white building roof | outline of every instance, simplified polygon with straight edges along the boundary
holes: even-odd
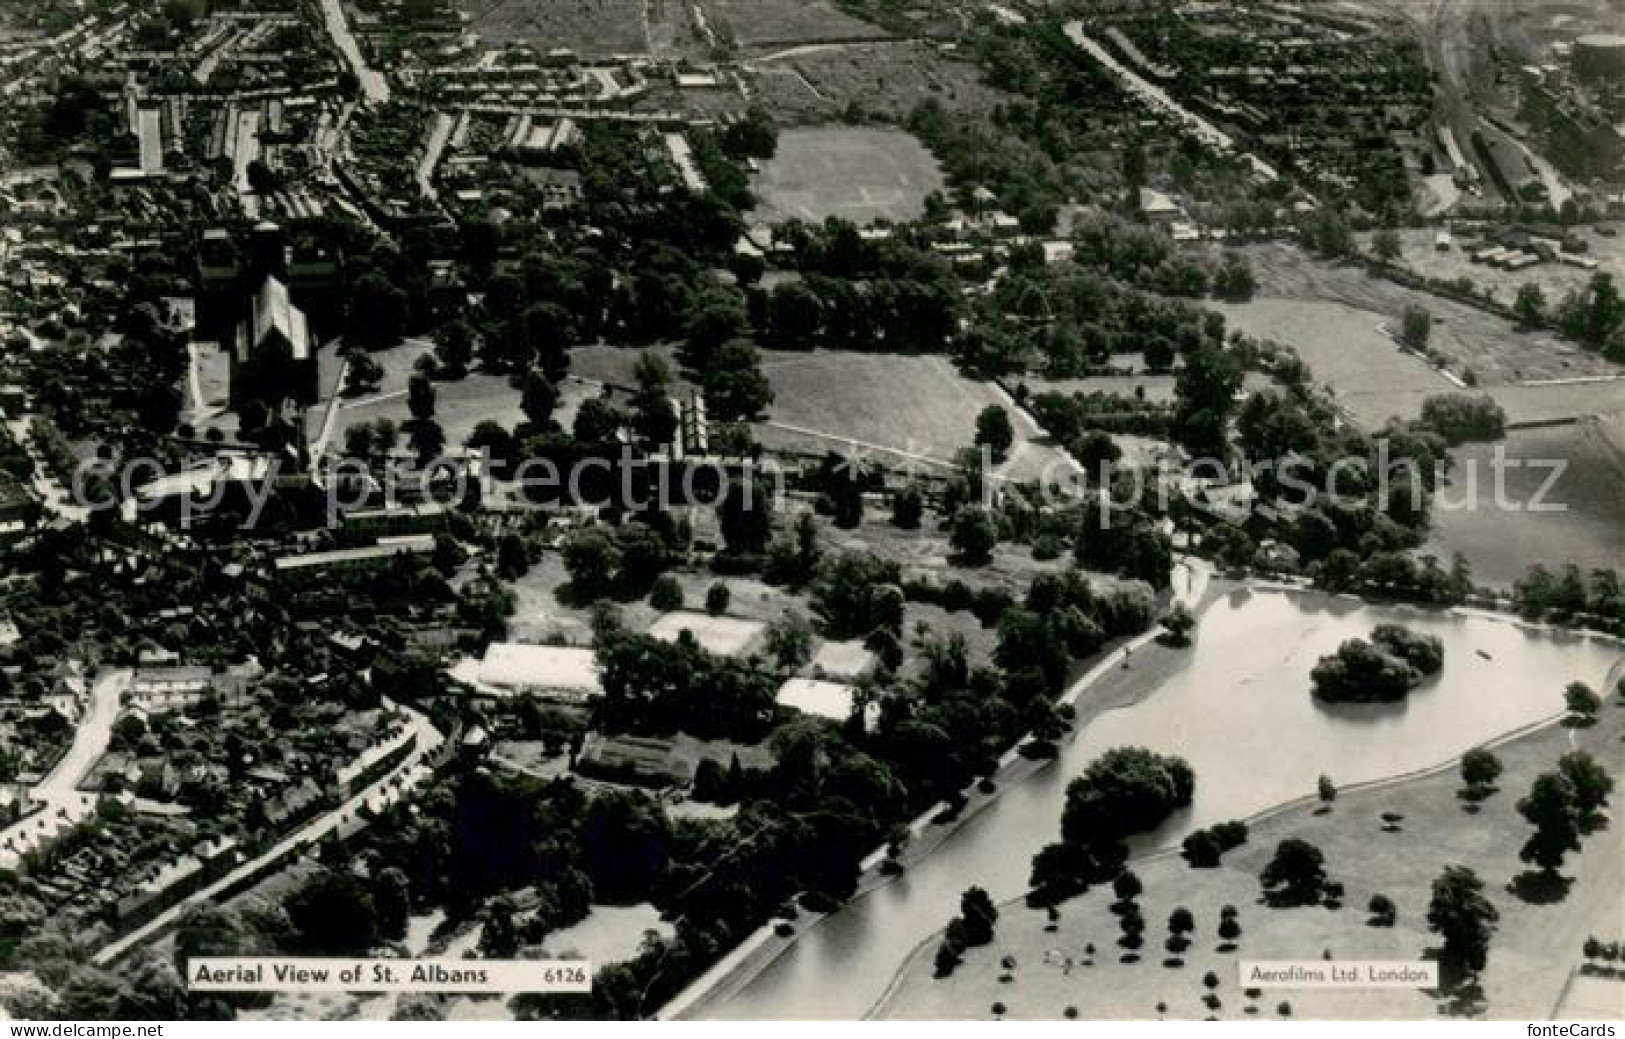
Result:
[[[492,643],[476,671],[476,679],[480,684],[500,689],[574,692],[602,696],[594,652],[590,649],[510,643]]]
[[[852,686],[840,683],[801,678],[791,678],[780,688],[776,701],[781,705],[798,709],[805,713],[844,722],[851,714],[854,690]]]

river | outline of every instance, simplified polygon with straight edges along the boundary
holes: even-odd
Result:
[[[1137,844],[1140,851],[1174,844],[1193,828],[1252,814],[1311,793],[1322,772],[1344,785],[1392,776],[1442,763],[1481,743],[1558,713],[1565,684],[1580,679],[1599,688],[1620,651],[1607,641],[1531,632],[1504,620],[1372,607],[1316,595],[1240,590],[1210,605],[1181,668],[1140,703],[1100,715],[1063,749],[1059,764],[1005,789],[997,800],[897,881],[851,903],[813,928],[738,993],[704,1012],[719,1019],[859,1019],[875,1003],[912,949],[954,914],[961,891],[976,883],[1000,901],[1024,892],[1031,855],[1057,834],[1066,783],[1106,749],[1133,744],[1186,757],[1198,775],[1194,804]],[[1439,636],[1447,648],[1445,669],[1400,704],[1330,708],[1313,701],[1308,673],[1319,657],[1385,621]]]

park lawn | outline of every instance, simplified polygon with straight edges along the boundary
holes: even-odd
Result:
[[[1312,797],[1251,822],[1249,843],[1229,853],[1219,869],[1194,871],[1176,853],[1154,853],[1131,864],[1146,886],[1139,900],[1148,926],[1139,962],[1123,963],[1109,886],[1102,886],[1062,904],[1058,930],[1047,932],[1045,915],[1017,901],[1002,906],[994,943],[971,951],[949,981],[932,978],[935,935],[912,955],[874,1016],[898,1019],[987,1019],[998,1002],[1010,1018],[1059,1020],[1073,1006],[1081,1019],[1155,1019],[1163,1002],[1169,1019],[1202,1019],[1208,1015],[1201,978],[1209,969],[1219,977],[1220,1019],[1276,1017],[1284,1000],[1296,1019],[1427,1019],[1441,1012],[1429,994],[1405,989],[1265,990],[1257,1000],[1245,998],[1237,976],[1241,960],[1317,960],[1327,952],[1341,960],[1416,960],[1438,943],[1425,921],[1431,881],[1449,864],[1475,868],[1501,917],[1482,981],[1491,1019],[1548,1019],[1580,961],[1585,937],[1625,917],[1625,862],[1617,829],[1593,833],[1562,870],[1576,881],[1564,899],[1551,904],[1529,904],[1507,890],[1509,881],[1525,868],[1516,855],[1530,829],[1514,807],[1538,773],[1549,770],[1574,741],[1619,776],[1625,705],[1611,696],[1595,727],[1577,730],[1551,724],[1494,748],[1505,767],[1498,790],[1475,815],[1465,811],[1455,764],[1423,777],[1341,792],[1331,813],[1318,814]],[[1268,908],[1261,903],[1257,877],[1280,839],[1304,838],[1324,851],[1330,876],[1348,888],[1342,908]],[[1165,922],[1178,905],[1192,910],[1197,927],[1182,966],[1164,966]],[[1237,906],[1243,933],[1234,952],[1217,952],[1219,909],[1226,904]],[[1379,891],[1398,904],[1397,927],[1369,927],[1365,905]],[[1109,675],[1090,698],[1121,696],[1153,658],[1142,656],[1135,670]],[[1388,811],[1404,816],[1397,832],[1386,832],[1381,816]],[[1166,655],[1179,652],[1154,645],[1139,652]],[[1097,947],[1091,965],[1082,966],[1090,943]],[[1006,955],[1017,964],[1008,973],[999,965]],[[1066,973],[1064,956],[1078,964]]]
[[[794,218],[819,224],[832,215],[863,225],[882,219],[901,222],[922,216],[926,197],[947,184],[939,163],[918,139],[902,130],[833,125],[781,131],[775,157],[764,162],[752,188],[762,202],[750,215],[751,221],[778,224]]]
[[[977,413],[991,405],[1010,407],[1010,402],[995,384],[965,379],[945,357],[821,351],[812,353],[766,352],[763,366],[776,394],[766,423],[759,425],[758,436],[767,447],[812,452],[865,450],[876,462],[902,467],[911,461],[934,472],[946,471],[959,451],[973,443]],[[1026,443],[1037,434],[1015,413],[1011,417],[1020,443]],[[1036,453],[1034,466],[1057,460]],[[1059,453],[1040,444],[1041,451]]]
[[[443,427],[448,448],[461,447],[478,424],[487,420],[496,421],[510,432],[525,419],[519,403],[520,395],[507,377],[476,370],[456,381],[435,380],[436,399],[435,420]],[[422,340],[410,340],[398,346],[371,355],[384,368],[384,375],[376,390],[358,398],[340,398],[332,433],[334,448],[342,448],[345,429],[385,418],[395,421],[405,439],[405,425],[412,419],[407,403],[407,386],[419,356],[432,352],[432,345]],[[599,393],[598,387],[568,378],[559,388],[559,402],[553,418],[568,430],[581,403]],[[312,438],[318,436],[325,420],[328,394],[324,392],[324,402],[306,412]],[[335,379],[328,379],[323,385],[335,385]]]

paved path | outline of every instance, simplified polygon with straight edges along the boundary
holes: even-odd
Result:
[[[339,409],[344,406],[342,402],[342,391],[349,365],[349,359],[341,354],[339,368],[325,405],[326,409],[320,431],[310,450],[311,468],[313,472],[318,468],[327,451],[328,446],[335,431]]]

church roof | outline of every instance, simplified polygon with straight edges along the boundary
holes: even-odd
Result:
[[[254,299],[249,320],[249,347],[261,346],[272,331],[279,333],[289,344],[293,359],[306,360],[312,356],[306,315],[292,303],[287,287],[274,276],[267,276]]]

